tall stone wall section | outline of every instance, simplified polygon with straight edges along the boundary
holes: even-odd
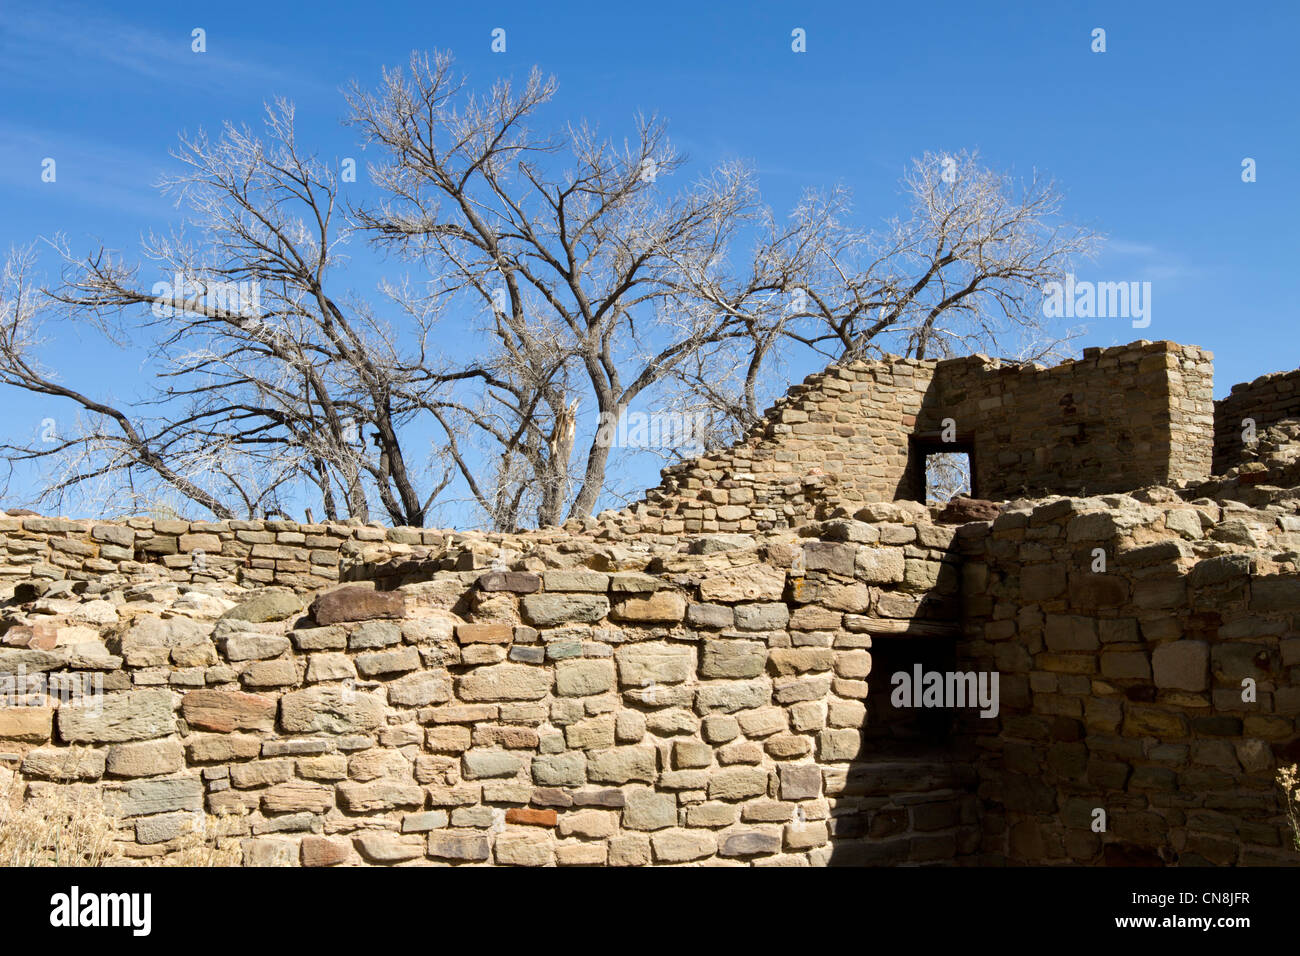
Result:
[[[127,859],[152,860],[175,851],[197,820],[218,844],[238,843],[246,865],[419,864],[637,865],[695,863],[779,865],[953,861],[979,848],[971,765],[932,751],[868,762],[863,738],[874,642],[909,632],[957,634],[941,617],[952,609],[957,587],[951,529],[930,524],[923,509],[882,504],[859,520],[832,521],[812,539],[706,537],[671,551],[574,539],[548,546],[517,539],[509,571],[482,567],[499,543],[478,542],[373,569],[381,584],[398,572],[413,580],[382,591],[372,582],[342,585],[307,599],[286,589],[250,591],[222,584],[67,582],[9,605],[0,670],[17,677],[0,712],[0,771],[30,791],[67,786],[97,788],[122,820],[119,850]],[[79,686],[98,677],[103,696],[49,697],[50,688]]]
[[[904,484],[909,465],[910,436],[936,363],[897,359],[890,361],[848,363],[808,377],[765,413],[763,420],[736,446],[664,469],[662,485],[649,491],[637,513],[661,533],[743,532],[792,527],[816,514],[819,504],[843,494],[863,503],[910,497]]]
[[[917,429],[928,436],[940,433],[949,418],[958,436],[972,443],[973,483],[976,496],[997,500],[1053,494],[1082,495],[1127,491],[1148,485],[1190,482],[1210,475],[1213,417],[1212,354],[1194,347],[1165,342],[1139,342],[1121,347],[1085,350],[1082,358],[1051,367],[1016,365],[976,356],[939,363]]]
[[[1257,434],[1284,419],[1300,419],[1300,369],[1292,371],[1274,373],[1260,377],[1248,383],[1234,385],[1229,395],[1214,404],[1214,445],[1213,474],[1222,475],[1241,463],[1243,456],[1243,437],[1244,419],[1253,419]]]
[[[1169,501],[1151,505],[1119,496],[1107,499],[1061,499],[1005,512],[992,522],[965,525],[957,537],[963,563],[964,652],[975,665],[1001,673],[1002,709],[997,723],[968,728],[982,753],[978,763],[986,861],[1018,863],[1229,865],[1297,863],[1293,835],[1275,770],[1300,758],[1300,578],[1294,562],[1300,543],[1300,520],[1292,506],[1255,509],[1234,503]]]
[[[1005,362],[980,355],[961,359],[855,361],[832,367],[791,388],[738,445],[664,470],[662,483],[637,506],[606,519],[606,523],[662,534],[751,531],[795,526],[840,504],[924,498],[924,453],[943,450],[944,433],[951,430],[955,449],[971,451],[975,495],[993,499],[1125,491],[1152,484],[1184,484],[1209,477],[1213,445],[1212,354],[1193,346],[1141,341],[1124,346],[1085,350],[1083,358],[1052,367]]]

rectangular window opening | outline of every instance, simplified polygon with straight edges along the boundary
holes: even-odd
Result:
[[[927,504],[945,504],[952,498],[959,495],[972,496],[971,469],[970,453],[964,451],[926,452],[924,457],[925,499]]]

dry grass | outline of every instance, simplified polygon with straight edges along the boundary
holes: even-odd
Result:
[[[0,866],[12,867],[61,866],[102,866],[113,855],[117,832],[116,823],[105,808],[100,793],[92,788],[67,786],[45,788],[24,802],[22,784],[14,780],[0,799]]]
[[[184,833],[165,844],[166,854],[144,859],[128,859],[122,855],[123,840],[129,841],[130,835],[106,805],[98,787],[68,784],[42,787],[26,794],[26,786],[15,776],[6,783],[0,779],[0,867],[51,867],[56,866],[95,867],[127,864],[197,867],[240,866],[242,855],[238,840],[230,838],[226,819],[194,813]]]
[[[1291,830],[1293,847],[1300,851],[1300,765],[1292,764],[1277,768],[1276,775],[1277,781],[1285,796],[1285,803]]]

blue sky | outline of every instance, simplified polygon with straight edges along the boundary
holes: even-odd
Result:
[[[132,254],[140,233],[174,223],[177,212],[152,188],[181,129],[217,128],[223,120],[258,123],[263,100],[281,94],[297,102],[299,135],[324,155],[358,155],[338,89],[353,79],[373,85],[381,66],[403,64],[412,49],[448,49],[475,85],[540,64],[561,85],[552,115],[590,119],[620,136],[635,111],[658,112],[697,171],[731,156],[754,162],[766,200],[783,213],[805,187],[851,186],[859,222],[871,225],[903,210],[897,182],[910,158],[929,150],[978,149],[986,164],[1021,175],[1037,169],[1056,179],[1066,195],[1065,214],[1109,236],[1107,248],[1079,277],[1152,282],[1152,324],[1139,332],[1125,320],[1096,320],[1077,347],[1164,338],[1205,346],[1216,353],[1216,396],[1262,373],[1299,366],[1294,258],[1300,237],[1300,102],[1294,42],[1300,31],[1300,3],[1262,3],[1236,8],[1207,3],[660,3],[645,5],[554,3],[243,3],[31,4],[0,0],[0,238],[5,247],[62,230],[75,251],[101,241]],[[131,395],[141,383],[133,368],[105,367],[101,343],[70,332],[47,344],[43,357],[65,380],[95,394]],[[31,434],[58,406],[6,390],[0,396],[11,438]],[[370,293],[379,266],[360,261],[354,282]],[[42,158],[58,160],[57,183],[40,181]],[[490,52],[491,30],[507,30],[507,53]],[[807,30],[807,53],[791,53],[790,31]],[[190,52],[193,28],[207,30],[207,53]],[[1090,33],[1105,28],[1107,52],[1092,53]],[[1257,161],[1257,182],[1240,180],[1245,156]]]

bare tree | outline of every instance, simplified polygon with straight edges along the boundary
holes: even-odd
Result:
[[[590,395],[599,421],[609,422],[699,348],[738,333],[731,315],[675,308],[686,289],[684,273],[704,271],[758,210],[750,171],[733,164],[671,194],[662,185],[683,166],[658,119],[639,118],[633,139],[618,147],[583,123],[550,138],[534,134],[527,125],[555,93],[555,83],[534,70],[520,89],[502,80],[484,97],[465,96],[447,55],[412,55],[408,71],[386,70],[375,94],[354,85],[348,96],[354,121],[384,156],[370,171],[389,199],[357,213],[376,241],[424,263],[437,283],[436,296],[458,301],[472,296],[494,316],[487,330],[519,377],[536,377],[539,328],[550,339],[540,349],[584,379],[582,392],[546,395],[555,466],[543,474],[538,521],[547,524],[592,511],[602,491],[610,452],[607,429],[595,428],[580,454],[585,463],[571,504],[562,493],[569,463],[560,459],[578,401]],[[561,148],[568,152],[567,168],[555,169]],[[509,390],[509,400],[517,412],[521,397]]]
[[[263,135],[227,123],[219,139],[185,135],[175,155],[181,171],[163,184],[187,212],[189,232],[144,239],[140,265],[102,248],[82,257],[56,239],[64,274],[52,287],[37,289],[30,248],[12,257],[0,296],[0,383],[65,400],[79,411],[64,438],[4,447],[10,462],[51,466],[43,501],[100,488],[127,509],[169,494],[220,517],[276,513],[310,499],[327,517],[367,520],[377,511],[394,524],[423,525],[436,505],[466,501],[496,528],[509,530],[588,514],[610,493],[614,424],[635,401],[706,419],[705,443],[721,444],[755,423],[786,365],[895,350],[919,357],[1013,349],[1035,358],[1056,341],[1037,310],[1039,289],[1093,247],[1094,234],[1059,221],[1060,196],[1037,176],[1024,185],[981,166],[973,154],[922,156],[904,179],[910,212],[875,232],[855,227],[847,189],[811,192],[783,219],[761,202],[751,168],[728,162],[691,180],[660,119],[637,117],[629,139],[617,144],[583,122],[537,132],[557,87],[535,69],[519,86],[502,80],[481,95],[468,90],[445,55],[415,55],[406,70],[386,70],[377,89],[349,88],[349,119],[376,150],[368,195],[345,204],[336,170],[299,147],[290,104],[269,105]],[[85,321],[111,344],[146,343],[155,377],[151,395],[125,402],[65,386],[36,360],[43,321]],[[376,298],[359,297],[344,285],[349,247],[365,239],[411,263],[419,278],[384,281]]]
[[[64,281],[46,295],[46,302],[71,311],[112,336],[126,309],[141,314],[136,330],[160,368],[153,404],[166,407],[167,418],[150,428],[141,426],[143,410],[112,407],[57,385],[29,361],[33,304],[13,309],[13,326],[0,358],[7,383],[70,399],[114,426],[73,435],[57,447],[14,449],[15,458],[77,458],[91,464],[48,488],[55,495],[94,476],[151,474],[217,516],[264,512],[285,486],[299,480],[316,486],[326,517],[369,518],[372,492],[394,524],[421,525],[432,501],[451,478],[447,474],[423,490],[401,439],[402,426],[419,410],[401,397],[412,382],[419,382],[427,395],[449,382],[482,374],[474,368],[445,369],[425,350],[431,319],[421,314],[416,349],[402,349],[395,331],[363,300],[331,289],[349,228],[340,222],[335,173],[297,148],[291,106],[281,101],[266,111],[267,144],[248,129],[227,125],[220,140],[185,136],[176,155],[184,171],[162,184],[187,208],[201,239],[193,244],[183,236],[148,237],[143,254],[157,274],[177,281],[141,282],[141,269],[102,249],[79,261],[63,244]]]
[[[807,193],[784,230],[771,221],[746,270],[693,283],[691,292],[715,308],[727,311],[745,328],[745,336],[720,342],[709,364],[678,369],[684,387],[735,424],[732,436],[760,418],[763,379],[773,364],[791,356],[790,348],[809,350],[824,361],[891,351],[915,358],[944,357],[978,351],[1009,353],[1031,361],[1059,354],[1065,332],[1049,327],[1040,306],[1043,285],[1062,279],[1074,260],[1094,254],[1100,237],[1090,229],[1060,220],[1062,197],[1053,183],[1034,174],[1026,184],[982,166],[973,152],[951,156],[929,153],[914,161],[902,184],[911,204],[908,217],[890,220],[882,230],[868,231],[850,225],[850,196],[844,188]],[[744,368],[738,387],[718,388],[732,379],[717,370]]]

